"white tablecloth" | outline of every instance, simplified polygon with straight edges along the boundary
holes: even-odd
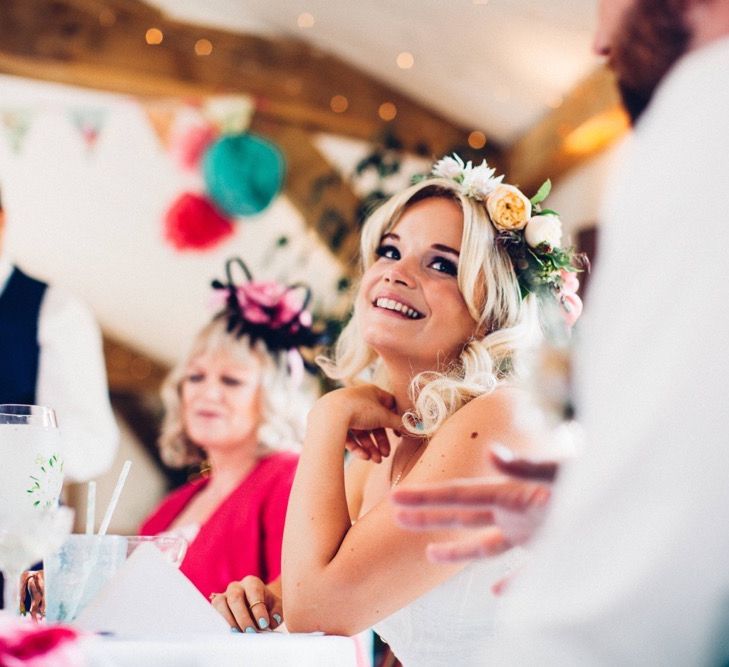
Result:
[[[255,634],[232,634],[228,636],[209,635],[159,640],[133,640],[108,637],[93,637],[85,639],[83,647],[89,667],[224,667],[229,665],[239,667],[270,667],[285,666],[308,667],[357,667],[358,646],[354,638],[347,637],[273,633]]]

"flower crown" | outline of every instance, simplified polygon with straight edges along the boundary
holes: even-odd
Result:
[[[485,160],[475,168],[469,160],[466,164],[456,153],[436,162],[429,176],[443,178],[457,183],[465,196],[484,203],[489,218],[497,231],[497,242],[506,249],[511,258],[523,298],[532,293],[540,294],[548,290],[559,296],[560,303],[567,313],[572,306],[571,300],[564,299],[565,292],[570,293],[576,282],[571,274],[582,270],[589,265],[585,255],[575,252],[573,248],[562,248],[562,223],[556,211],[540,207],[551,191],[551,180],[546,180],[530,200],[515,186],[503,183],[504,175],[495,177],[495,169],[489,167]]]
[[[212,286],[216,293],[215,302],[223,309],[215,316],[227,318],[227,331],[237,337],[248,335],[252,344],[261,339],[271,353],[284,352],[288,354],[289,371],[299,380],[305,366],[299,351],[299,347],[312,347],[322,342],[322,336],[312,330],[313,318],[307,307],[311,298],[311,289],[303,283],[287,285],[272,281],[254,281],[251,273],[243,261],[238,257],[227,260],[225,267],[227,282],[213,280]],[[233,278],[233,269],[238,266],[245,278],[239,285]]]

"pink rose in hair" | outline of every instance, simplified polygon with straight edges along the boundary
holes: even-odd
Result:
[[[580,283],[576,272],[572,271],[563,270],[560,271],[560,275],[562,279],[562,292],[568,292],[575,293],[579,290]]]
[[[576,294],[580,284],[575,272],[567,271],[563,269],[559,272],[563,282],[559,295],[560,311],[565,322],[568,328],[572,328],[581,315],[583,308],[583,304],[581,298]]]

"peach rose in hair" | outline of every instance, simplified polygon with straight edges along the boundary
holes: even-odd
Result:
[[[516,187],[506,184],[499,184],[486,199],[487,211],[495,227],[503,231],[515,231],[523,229],[531,217],[532,208],[530,200]]]

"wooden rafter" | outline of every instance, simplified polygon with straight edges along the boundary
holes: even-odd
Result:
[[[271,39],[182,23],[171,19],[138,0],[3,0],[0,4],[0,72],[140,95],[171,95],[186,96],[228,92],[250,94],[258,100],[258,113],[276,122],[314,131],[326,131],[369,140],[385,125],[378,117],[379,106],[387,100],[397,106],[396,132],[408,149],[426,145],[435,155],[465,143],[468,131],[336,58],[291,38]],[[145,32],[155,26],[165,35],[161,44],[154,46],[145,43]],[[202,38],[210,40],[214,50],[207,56],[195,55],[195,42]],[[347,97],[348,109],[338,114],[329,107],[334,94]]]
[[[554,181],[571,169],[608,147],[628,129],[628,118],[622,108],[614,77],[607,68],[599,68],[570,91],[559,108],[555,110],[542,119],[505,151],[510,182],[517,183],[527,192],[533,192],[548,176]]]
[[[167,366],[111,336],[105,334],[103,342],[108,383],[111,393],[138,392],[158,392],[164,378],[169,370]]]

